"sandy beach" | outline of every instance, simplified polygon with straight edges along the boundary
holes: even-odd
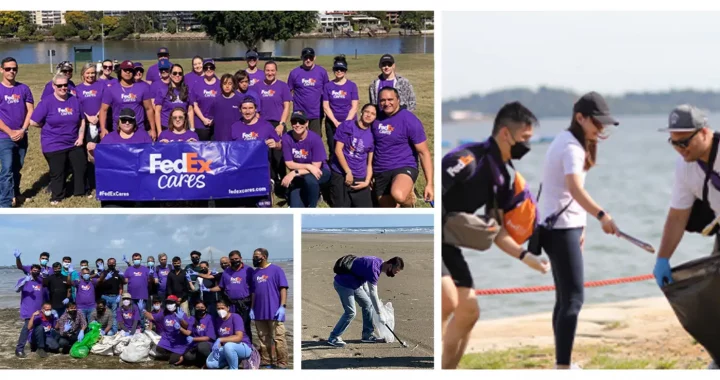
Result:
[[[604,304],[585,305],[580,314],[572,360],[584,368],[624,369],[629,368],[661,369],[666,368],[682,369],[705,368],[711,359],[704,349],[690,336],[683,329],[665,298],[659,297]],[[474,328],[466,354],[461,363],[461,368],[495,369],[506,368],[554,368],[554,344],[551,323],[552,312],[494,320],[483,320],[481,307],[481,319]]]
[[[302,238],[302,369],[364,369],[417,368],[432,369],[434,365],[433,346],[433,235],[415,234],[313,234],[303,233]],[[405,260],[405,269],[392,279],[382,275],[379,282],[379,293],[382,303],[392,302],[395,312],[395,333],[409,345],[404,349],[398,342],[369,344],[360,342],[363,318],[357,305],[357,315],[342,338],[349,344],[344,348],[336,348],[326,344],[326,339],[342,314],[342,307],[333,286],[333,266],[336,260],[345,253],[366,256],[376,256],[387,259],[397,255]]]

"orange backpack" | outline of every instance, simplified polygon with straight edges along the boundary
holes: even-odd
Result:
[[[530,192],[527,184],[524,178],[519,172],[515,171],[515,177],[513,185],[513,196],[508,204],[504,209],[503,226],[516,243],[521,245],[530,239],[538,224],[538,217],[536,201]]]

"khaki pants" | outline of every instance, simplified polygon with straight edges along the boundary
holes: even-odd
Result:
[[[271,365],[272,361],[273,344],[274,342],[275,362],[276,366],[284,368],[288,365],[288,350],[286,340],[284,323],[272,320],[256,320],[255,323],[259,339],[259,344],[261,359],[261,366]]]

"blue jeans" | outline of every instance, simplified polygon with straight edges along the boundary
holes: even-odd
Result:
[[[118,331],[117,320],[115,317],[117,308],[119,306],[119,302],[117,302],[117,296],[110,296],[104,295],[103,294],[102,299],[106,301],[107,305],[107,306],[112,312],[112,318],[113,324],[112,331],[116,332]]]
[[[40,325],[34,327],[33,332],[34,341],[38,348],[47,351],[54,352],[58,352],[60,347],[59,342],[59,336],[57,332],[53,329],[47,336],[43,327]]]
[[[91,309],[80,309],[81,314],[82,313],[85,318],[87,324],[89,325],[89,321],[91,313],[96,309],[92,308],[89,308]]]
[[[374,333],[373,318],[373,306],[369,296],[361,286],[355,290],[341,286],[336,282],[334,282],[334,287],[339,296],[344,312],[331,333],[329,339],[339,338],[345,332],[356,315],[355,306],[355,300],[360,305],[363,318],[362,338],[368,338]]]
[[[20,352],[23,351],[28,339],[28,333],[29,335],[28,327],[29,319],[25,319],[24,322],[23,326],[21,329],[16,348],[16,352]]]
[[[289,193],[289,207],[294,208],[316,208],[319,200],[321,186],[322,186],[329,182],[330,178],[330,172],[327,167],[323,166],[320,179],[315,178],[315,176],[311,174],[302,175],[294,178],[288,189]]]
[[[220,355],[218,360],[215,359],[212,354],[207,358],[206,363],[208,368],[216,369],[223,368],[226,366],[230,369],[239,369],[239,365],[240,361],[247,359],[251,356],[252,352],[251,348],[246,343],[243,342],[239,343],[225,343],[220,350]]]
[[[147,308],[142,308],[137,304],[142,300],[138,299],[132,299],[133,304],[138,307],[138,309],[140,313],[140,320],[138,324],[138,325],[143,333],[145,330],[145,325],[146,319],[144,313],[145,309]],[[148,300],[143,300],[146,307],[148,303]],[[133,326],[129,326],[127,327],[131,327]]]
[[[18,196],[20,192],[21,170],[23,166],[28,144],[27,134],[22,140],[15,142],[8,138],[0,138],[0,208],[7,208],[12,207],[12,198]]]

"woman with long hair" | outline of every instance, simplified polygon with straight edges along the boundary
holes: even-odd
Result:
[[[159,141],[164,143],[173,142],[180,142],[184,141],[189,142],[195,142],[199,141],[198,135],[193,131],[188,129],[188,122],[189,116],[185,109],[181,107],[174,108],[169,116],[170,122],[169,128],[160,133]]]
[[[343,121],[356,121],[359,101],[358,88],[356,84],[345,77],[348,69],[348,65],[344,55],[341,55],[334,58],[333,70],[335,78],[324,85],[322,96],[323,109],[326,116],[325,123],[325,129],[328,147],[329,155],[332,160],[335,150],[335,141],[334,137],[337,129]]]
[[[154,105],[155,109],[155,124],[161,126],[162,131],[168,129],[170,113],[176,108],[180,108],[187,111],[190,119],[189,124],[192,131],[194,128],[193,111],[189,104],[189,90],[184,80],[182,65],[177,64],[173,64],[170,73],[170,80],[164,90],[160,89],[155,95]]]
[[[194,127],[201,141],[210,141],[212,137],[213,123],[214,106],[220,93],[220,81],[215,74],[215,64],[213,60],[209,59],[204,61],[203,66],[204,76],[202,81],[198,81],[193,87],[190,98],[190,102],[194,108]]]

